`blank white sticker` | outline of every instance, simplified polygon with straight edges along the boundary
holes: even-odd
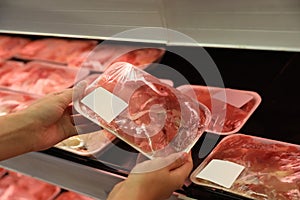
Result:
[[[238,177],[245,167],[241,165],[231,162],[222,160],[214,159],[210,161],[210,163],[195,177],[207,180],[224,187],[229,188],[231,187],[234,182]]]
[[[225,97],[225,92],[223,91],[218,92],[213,95],[212,98],[225,102],[235,107],[240,108],[248,102],[254,97],[250,95],[239,91],[231,90],[226,90],[226,95]]]
[[[109,123],[117,117],[124,109],[128,107],[128,104],[120,98],[105,89],[101,87],[100,87],[91,92],[80,101],[92,110],[108,123]]]

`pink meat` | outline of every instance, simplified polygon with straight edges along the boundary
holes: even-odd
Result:
[[[41,39],[33,41],[26,45],[17,56],[24,59],[33,60],[39,60],[55,62],[60,63],[68,63],[68,61],[80,55],[81,52],[92,49],[96,46],[97,42],[92,40],[70,40],[66,39],[48,38],[44,38],[46,39]]]
[[[14,56],[31,40],[28,39],[19,37],[3,36],[0,35],[0,59],[8,59]]]
[[[70,69],[55,65],[46,63],[38,62],[28,62],[25,66],[21,67],[11,67],[11,65],[3,65],[0,69],[0,86],[9,88],[20,91],[28,92],[40,95],[43,95],[61,90],[70,87],[74,82],[76,78],[78,70],[74,69]]]
[[[107,67],[116,62],[127,62],[134,65],[138,67],[142,67],[144,65],[150,64],[159,59],[163,54],[165,50],[153,48],[144,48],[131,51],[120,56],[124,50],[124,52],[128,50],[133,49],[132,47],[108,45],[102,45],[98,50],[96,49],[91,54],[90,51],[85,51],[70,59],[69,62],[69,66],[73,66],[77,67],[82,66],[84,67],[101,71],[106,71]]]
[[[36,98],[32,96],[20,93],[14,92],[7,92],[9,91],[0,90],[0,116],[15,112],[21,110],[22,110],[27,107],[31,104],[36,100]]]
[[[231,190],[238,193],[244,191],[251,195],[257,199],[268,199],[273,200],[282,199],[289,200],[300,199],[300,150],[297,146],[273,142],[265,142],[261,139],[255,139],[251,136],[237,135],[225,140],[219,144],[212,155],[208,160],[217,159],[226,160],[237,163],[246,167],[244,171],[235,182],[230,189]]]
[[[93,200],[92,198],[79,194],[74,192],[68,191],[69,192],[65,192],[59,195],[55,200]]]
[[[9,174],[2,179],[0,181],[0,199],[11,200],[21,199],[24,200],[51,200],[58,194],[60,190],[59,187],[55,186],[39,180],[17,173],[10,171],[9,170]]]
[[[130,52],[116,59],[114,62],[127,62],[132,64],[136,66],[141,66],[153,63],[155,61],[161,57],[163,52],[161,49],[149,48],[144,48],[142,49],[138,49]]]
[[[98,81],[94,87],[89,89],[86,93],[87,94],[97,87],[102,87],[121,98],[129,104],[128,108],[119,115],[119,116],[109,124],[98,116],[99,122],[117,132],[121,138],[145,152],[152,152],[162,149],[172,142],[174,146],[179,145],[190,145],[180,143],[185,138],[177,139],[181,136],[192,140],[201,134],[207,116],[205,112],[200,108],[198,104],[188,97],[171,87],[161,82],[156,78],[146,73],[143,77],[144,81],[136,80],[126,80],[126,76],[130,75],[139,77],[140,73],[145,73],[133,68],[119,67],[105,72]],[[183,127],[189,129],[185,132]],[[198,113],[193,115],[193,110]],[[91,115],[93,111],[88,111]],[[174,139],[176,135],[176,140]]]
[[[255,100],[252,100],[247,103],[241,108],[237,108],[229,104],[225,103],[222,102],[216,99],[211,99],[211,97],[208,89],[202,89],[194,88],[194,91],[197,97],[198,101],[208,107],[211,112],[212,110],[212,104],[214,107],[214,115],[212,116],[217,116],[217,112],[223,112],[224,109],[226,109],[226,113],[225,120],[220,126],[223,126],[222,131],[223,132],[228,132],[232,131],[240,126],[243,122],[247,116],[249,112],[253,107],[255,103]],[[215,119],[212,119],[209,128],[214,129],[215,124],[214,123]]]

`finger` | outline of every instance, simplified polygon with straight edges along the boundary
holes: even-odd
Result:
[[[77,135],[77,131],[75,127],[72,122],[72,120],[69,114],[65,113],[64,114],[62,117],[62,118],[61,122],[60,120],[61,126],[63,129],[63,134],[61,136],[62,138],[61,139],[63,140],[75,135]]]
[[[84,91],[87,86],[87,81],[83,80],[84,81],[81,81],[74,86],[73,101],[74,101],[81,98],[84,93]]]
[[[102,128],[98,125],[94,123],[88,123],[90,124],[86,124],[76,125],[75,127],[77,131],[78,134],[82,134],[89,133],[101,130]]]
[[[58,96],[60,101],[65,104],[68,105],[72,102],[73,88],[68,88],[70,89],[67,89],[63,91],[55,93],[53,93],[54,96]]]
[[[168,166],[168,168],[170,171],[175,169],[181,166],[186,162],[187,158],[187,153],[180,153],[182,154],[177,154],[176,160]]]
[[[119,193],[119,192],[123,185],[124,181],[122,181],[120,182],[114,186],[111,192],[109,193],[108,198],[109,199],[115,199],[116,194]]]
[[[173,180],[175,185],[178,189],[181,188],[184,183],[184,182],[188,177],[191,172],[193,167],[193,163],[191,158],[192,157],[188,155],[188,157],[185,163],[181,166],[171,171],[170,174]]]

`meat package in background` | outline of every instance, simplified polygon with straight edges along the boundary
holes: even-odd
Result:
[[[261,98],[256,92],[223,88],[195,85],[184,85],[176,88],[183,93],[191,97],[197,99],[201,103],[205,105],[211,112],[211,121],[206,131],[217,133],[222,135],[226,135],[238,132],[246,122],[253,112],[254,112],[261,102]],[[241,97],[242,104],[237,107],[236,104],[230,104],[231,98],[239,99]],[[231,97],[230,93],[234,93],[235,97]],[[224,96],[221,100],[217,96]],[[246,99],[243,99],[246,94]]]
[[[7,175],[0,180],[0,199],[11,200],[46,200],[51,200],[55,198],[59,193],[60,192],[60,188],[56,186],[50,184],[21,174],[10,171],[9,171],[8,175]]]
[[[82,67],[90,69],[97,71],[103,72],[111,65],[116,62],[127,62],[134,65],[139,68],[144,69],[150,64],[159,60],[164,54],[165,50],[161,48],[139,47],[129,46],[115,45],[103,44],[99,44],[92,52],[90,51],[83,52],[78,56],[76,56],[69,60],[68,65],[72,67]]]
[[[253,199],[264,200],[293,200],[300,199],[300,148],[298,145],[290,144],[272,140],[240,134],[234,134],[224,138],[211,153],[191,175],[191,180],[196,184],[216,189],[219,189]],[[202,179],[196,177],[199,172],[213,159],[228,161],[241,165],[245,167],[242,172],[234,182],[230,188],[225,188],[206,180]]]
[[[3,168],[0,168],[0,178],[7,173],[7,170]]]
[[[46,38],[34,40],[24,46],[21,50],[17,55],[17,57],[22,59],[29,60],[33,60],[46,61],[58,63],[67,64],[69,59],[79,56],[83,52],[90,51],[97,45],[97,41],[91,40],[81,40],[54,38]]]
[[[88,75],[89,72],[85,70],[71,69],[63,66],[42,62],[34,61],[30,62],[25,65],[18,62],[7,61],[0,68],[0,87],[8,88],[14,90],[30,93],[38,95],[45,95],[53,92],[57,92],[67,88],[71,86],[78,80]]]
[[[11,91],[3,90],[0,89],[0,116],[1,116],[18,111],[25,109],[27,107],[35,101],[37,100],[37,97],[27,94],[24,93]]]
[[[210,120],[210,113],[208,109],[198,102],[183,94],[174,88],[162,82],[158,79],[142,70],[135,67],[128,63],[122,62],[118,62],[109,67],[103,74],[85,89],[82,94],[77,94],[82,98],[73,103],[77,111],[88,118],[111,132],[150,158],[169,155],[170,153],[189,151],[205,130]],[[107,109],[111,108],[112,114],[118,113],[109,120],[97,109],[100,107]],[[115,98],[124,106],[120,111],[115,110],[120,104],[115,104]],[[113,100],[104,102],[104,94],[108,97],[112,96]],[[93,105],[88,105],[91,99]],[[111,112],[107,110],[104,114]],[[98,100],[99,91],[101,93]]]
[[[66,192],[64,192],[59,195],[55,200],[93,200],[95,199],[79,194],[74,192],[68,191]]]
[[[9,59],[16,55],[24,46],[30,42],[30,40],[29,39],[15,36],[0,35],[0,60],[4,60]]]

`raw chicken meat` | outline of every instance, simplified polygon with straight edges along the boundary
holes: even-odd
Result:
[[[38,60],[54,62],[61,63],[68,63],[68,60],[73,59],[71,58],[77,57],[83,52],[88,50],[92,50],[96,46],[97,42],[93,40],[72,40],[52,38],[46,38],[42,39],[35,40],[27,44],[19,53],[17,57],[24,59],[33,60]]]
[[[218,159],[225,160],[245,166],[245,169],[233,184],[229,191],[235,193],[261,200],[293,200],[300,199],[300,147],[295,145],[265,139],[256,137],[248,136],[240,134],[229,136],[222,141],[221,142],[204,162],[207,163],[213,159]],[[207,183],[214,188],[214,184],[211,184],[204,180],[198,179],[202,183]]]
[[[93,200],[95,199],[79,194],[74,192],[68,191],[66,192],[64,192],[58,196],[55,200]]]
[[[28,94],[21,93],[17,92],[2,90],[0,90],[0,116],[15,112],[21,110],[25,108],[35,101],[37,98]]]
[[[3,60],[8,59],[12,57],[18,53],[26,44],[30,42],[30,40],[25,38],[9,36],[4,35],[0,35],[0,60],[3,59]]]
[[[188,150],[202,134],[208,123],[210,118],[208,109],[190,98],[182,94],[175,89],[163,83],[158,79],[128,63],[116,63],[105,72],[87,88],[84,95],[87,95],[95,89],[101,87],[114,94],[129,104],[127,108],[116,117],[112,122],[108,123],[83,104],[79,112],[94,118],[99,121],[104,128],[114,131],[116,135],[150,157],[159,155],[160,153],[165,155],[168,154]]]
[[[0,87],[8,88],[19,91],[28,92],[39,95],[43,95],[54,92],[60,91],[73,85],[76,79],[78,73],[78,69],[74,69],[66,68],[62,66],[52,64],[40,62],[30,62],[25,65],[21,64],[17,62],[13,62],[9,61],[0,67]],[[80,73],[83,73],[82,69]]]

